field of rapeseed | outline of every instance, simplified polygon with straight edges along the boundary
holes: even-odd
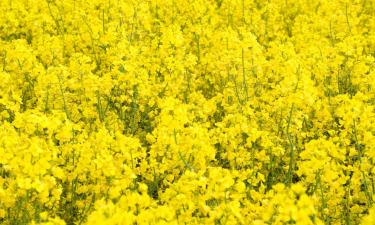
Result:
[[[374,225],[375,218],[375,0],[64,0],[0,0],[0,224],[131,224],[249,224],[260,225],[283,224]]]

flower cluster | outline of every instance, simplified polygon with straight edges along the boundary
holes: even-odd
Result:
[[[212,224],[347,224],[375,224],[375,0],[285,0],[122,0],[2,0],[0,4],[0,131],[0,224]]]

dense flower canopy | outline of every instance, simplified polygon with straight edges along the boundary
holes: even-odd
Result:
[[[375,0],[369,0],[112,0],[0,0],[0,224],[181,224],[347,224],[375,224]]]

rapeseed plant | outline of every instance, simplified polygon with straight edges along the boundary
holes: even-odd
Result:
[[[304,0],[270,1],[250,0],[125,0],[121,1],[101,0],[5,0],[0,2],[0,224],[280,224],[375,224],[375,148],[375,1],[353,0],[310,1]]]

